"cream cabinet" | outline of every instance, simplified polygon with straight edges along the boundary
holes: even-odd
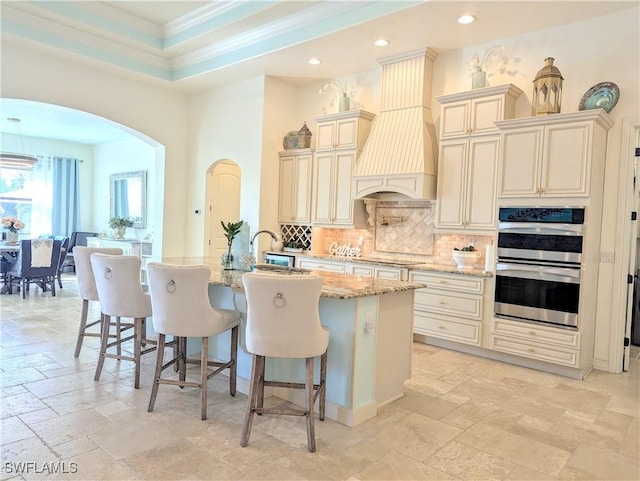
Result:
[[[490,348],[497,351],[552,363],[564,365],[575,368],[580,367],[580,333],[576,331],[497,318],[493,318],[491,326],[490,339]]]
[[[346,270],[345,262],[338,260],[327,260],[310,257],[307,258],[298,256],[296,260],[296,267],[328,272],[340,273],[344,274]]]
[[[436,97],[441,105],[440,126],[440,139],[473,135],[496,133],[498,129],[494,123],[500,120],[513,118],[515,110],[515,101],[522,92],[519,88],[511,84],[502,85]]]
[[[346,273],[363,277],[368,277],[391,280],[403,281],[408,279],[408,269],[406,268],[385,265],[373,264],[354,262],[346,263]]]
[[[494,87],[437,97],[442,106],[440,129],[440,141],[438,167],[436,228],[449,232],[454,231],[476,231],[480,233],[491,232],[495,229],[497,172],[500,149],[500,135],[495,122],[513,117],[517,97],[521,94],[521,90],[510,84]]]
[[[409,270],[409,281],[427,283],[427,287],[416,290],[414,300],[414,333],[460,343],[478,346],[482,346],[482,324],[484,313],[484,298],[485,282],[484,278],[458,274],[430,272],[417,270]]]
[[[283,224],[311,224],[311,203],[312,197],[313,151],[308,148],[279,152],[279,222]]]
[[[352,173],[353,169],[371,128],[371,122],[375,115],[368,112],[357,110],[322,116],[314,118],[317,124],[317,139],[313,175],[312,223],[317,226],[336,227],[359,227],[364,224],[364,209],[352,199]]]
[[[560,114],[499,122],[498,125],[501,131],[501,154],[498,185],[498,198],[539,197],[559,198],[566,197],[589,197],[593,194],[601,195],[606,149],[606,134],[613,123],[604,110],[588,110],[566,114]],[[597,186],[597,193],[592,189]]]

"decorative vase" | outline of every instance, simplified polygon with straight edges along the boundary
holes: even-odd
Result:
[[[478,69],[473,73],[472,78],[472,89],[475,89],[482,88],[486,87],[486,72],[480,69]]]
[[[350,109],[350,98],[345,94],[347,93],[343,93],[342,97],[340,97],[339,102],[339,112],[343,112],[351,110]]]
[[[125,237],[127,227],[125,226],[120,226],[116,227],[116,238],[119,239],[124,239]]]
[[[6,237],[6,243],[9,244],[17,244],[19,237],[19,236],[18,232],[8,231],[7,230]]]
[[[224,270],[233,270],[233,265],[234,257],[232,253],[231,255],[231,245],[229,245],[228,248],[228,252],[226,253],[221,255],[222,266]]]

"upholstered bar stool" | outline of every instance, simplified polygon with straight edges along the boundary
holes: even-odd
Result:
[[[135,361],[135,374],[134,387],[139,389],[139,384],[141,361],[141,355],[154,351],[155,347],[143,349],[146,344],[156,344],[155,340],[146,339],[146,331],[145,320],[152,315],[151,302],[149,295],[145,294],[140,283],[140,271],[141,261],[139,257],[131,256],[110,255],[98,253],[94,253],[90,256],[102,315],[101,340],[100,354],[97,365],[94,380],[99,380],[103,366],[105,358]],[[111,321],[111,317],[122,318],[132,318],[134,326],[134,334],[109,343],[109,328]],[[130,340],[134,341],[134,356],[108,352],[109,348],[120,345]]]
[[[93,271],[90,259],[91,254],[98,253],[109,255],[122,255],[122,249],[116,248],[94,248],[78,246],[74,249],[75,254],[74,261],[79,295],[82,300],[82,309],[78,334],[74,354],[75,358],[79,356],[82,346],[85,337],[101,337],[101,333],[88,331],[89,328],[101,324],[101,319],[96,320],[88,323],[88,317],[89,301],[98,301],[98,294]],[[118,325],[117,331],[115,335],[119,337],[120,328]]]
[[[208,288],[211,271],[206,265],[176,266],[152,262],[147,265],[147,271],[153,314],[154,329],[159,335],[156,367],[153,385],[147,412],[153,411],[160,383],[201,388],[201,420],[207,420],[207,379],[229,368],[229,386],[231,397],[236,395],[236,368],[238,337],[238,327],[241,316],[239,311],[224,309],[216,309],[211,306],[208,294]],[[229,360],[225,362],[208,360],[208,341],[210,337],[223,333],[231,329]],[[187,340],[189,338],[201,338],[201,360],[187,359]],[[164,364],[165,335],[170,335],[177,340],[178,349],[171,360]],[[200,382],[186,381],[186,363],[200,365]],[[179,379],[162,378],[162,371],[174,364],[178,365]]]
[[[314,453],[316,449],[314,418],[314,406],[319,397],[319,419],[324,420],[325,415],[327,352],[329,340],[329,329],[321,325],[318,306],[323,279],[314,275],[294,275],[250,272],[243,275],[243,282],[247,303],[247,316],[245,338],[246,350],[253,355],[252,369],[247,410],[240,444],[243,448],[248,445],[254,414],[270,414],[306,416],[308,450]],[[305,359],[305,383],[287,380],[265,380],[265,361],[266,357]],[[305,409],[264,408],[264,386],[300,389],[305,389]],[[314,358],[320,356],[320,382],[314,385]]]

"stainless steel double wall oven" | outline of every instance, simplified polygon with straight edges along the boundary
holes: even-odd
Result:
[[[496,316],[527,322],[541,323],[569,328],[577,328],[580,293],[580,272],[582,257],[585,207],[501,207],[499,211],[499,218],[497,238],[494,311]]]

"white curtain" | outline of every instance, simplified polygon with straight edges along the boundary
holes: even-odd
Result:
[[[33,185],[32,196],[32,210],[30,231],[31,237],[36,237],[42,234],[52,234],[52,210],[53,188],[53,162],[51,157],[38,157],[38,162],[33,166],[32,181]]]

